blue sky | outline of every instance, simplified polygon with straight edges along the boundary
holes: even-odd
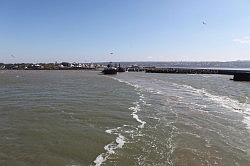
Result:
[[[0,0],[0,62],[44,62],[67,61],[71,62],[108,61],[218,61],[241,60],[250,60],[250,0],[190,0],[186,1],[182,0]],[[114,52],[113,56],[108,53]],[[201,23],[205,21],[206,25]]]

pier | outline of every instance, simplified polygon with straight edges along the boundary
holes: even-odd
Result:
[[[233,79],[231,80],[238,81],[250,81],[250,70],[244,70],[222,69],[207,69],[189,68],[154,68],[150,69],[146,69],[145,72],[148,73],[164,73],[181,74],[214,74],[229,75],[233,75]]]

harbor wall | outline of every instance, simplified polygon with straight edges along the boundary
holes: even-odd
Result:
[[[203,69],[185,68],[155,68],[151,69],[146,69],[145,72],[148,73],[160,73],[185,74],[215,74],[230,75],[234,75],[233,80],[238,81],[250,81],[250,71],[248,70],[236,70],[218,69]]]

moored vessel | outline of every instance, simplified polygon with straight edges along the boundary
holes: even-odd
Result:
[[[104,74],[117,74],[117,69],[113,67],[107,67],[109,68],[105,68],[102,72]]]
[[[125,72],[125,68],[121,67],[120,62],[119,65],[117,69],[117,72]]]
[[[109,63],[106,68],[103,68],[105,69],[101,72],[104,74],[117,74],[117,68],[113,67],[111,63]]]

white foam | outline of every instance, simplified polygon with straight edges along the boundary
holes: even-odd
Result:
[[[115,154],[115,150],[119,148],[122,148],[126,142],[125,141],[126,138],[123,135],[119,134],[115,134],[118,135],[116,138],[115,142],[113,142],[104,146],[104,148],[106,152],[101,154],[94,160],[95,166],[99,166],[103,164],[108,158],[110,155]],[[111,130],[106,130],[106,132],[111,134],[114,130],[118,130],[116,129],[109,129]]]
[[[122,148],[124,146],[125,142],[125,137],[120,134],[119,135],[116,139],[116,143],[119,144],[117,146],[118,148]]]
[[[204,100],[212,101],[229,110],[235,112],[242,114],[244,118],[243,121],[247,126],[247,127],[245,128],[250,129],[250,104],[247,103],[247,101],[245,103],[241,103],[237,100],[232,99],[227,96],[220,96],[214,95],[208,92],[204,89],[197,89],[191,86],[187,85],[183,85],[175,84],[180,87],[181,86],[193,93],[203,96],[207,97],[203,99],[206,99]],[[248,98],[246,98],[247,99],[248,101]]]
[[[105,131],[106,133],[111,134],[113,131],[113,129],[109,129]]]
[[[114,151],[115,147],[114,149],[115,146],[114,143],[111,143],[107,145],[103,148],[107,151],[108,155],[116,153]],[[108,157],[107,155],[105,158]]]
[[[117,131],[122,127],[116,127],[118,128],[110,129],[105,130],[106,133],[111,134],[115,132],[119,132]]]
[[[133,103],[135,104],[135,106],[128,108],[131,110],[133,110],[132,114],[131,114],[134,119],[135,119],[140,123],[142,124],[137,127],[141,128],[144,128],[144,126],[146,123],[146,122],[140,119],[139,118],[137,114],[138,111],[140,111],[140,106],[138,102]]]
[[[115,154],[115,150],[119,148],[122,148],[126,142],[126,138],[119,132],[119,129],[121,129],[121,127],[116,127],[118,128],[104,130],[106,131],[105,132],[109,134],[113,134],[117,135],[116,140],[113,142],[104,146],[104,148],[106,152],[101,154],[98,156],[97,157],[94,162],[95,164],[95,166],[99,166],[103,164],[109,157],[110,155]],[[147,123],[138,117],[137,112],[141,110],[139,102],[144,104],[148,104],[143,100],[145,98],[143,94],[140,93],[140,86],[135,84],[132,84],[126,81],[121,80],[113,77],[108,77],[111,78],[112,78],[120,82],[125,83],[129,85],[134,87],[138,92],[139,97],[139,101],[134,103],[135,106],[129,108],[129,110],[132,110],[133,112],[131,114],[134,119],[140,123],[142,123],[137,127],[140,128],[144,128],[144,125]],[[132,133],[135,131],[131,130],[133,131],[125,131],[125,133]],[[123,125],[123,127],[130,126],[128,125]]]
[[[139,116],[134,113],[132,113],[133,117],[134,118],[139,122],[142,124],[137,127],[142,128],[144,128],[144,126],[146,123],[146,122],[139,119],[138,117]]]
[[[104,162],[107,160],[103,158],[102,154],[101,154],[95,159],[94,164],[95,162],[95,166],[99,166]]]
[[[146,123],[146,122],[140,119],[139,118],[137,114],[138,111],[140,111],[140,107],[139,102],[135,102],[134,104],[136,105],[133,107],[128,108],[131,110],[133,110],[132,114],[131,114],[133,118],[137,120],[140,123],[142,124],[137,127],[142,128],[144,128],[144,126]],[[110,77],[120,82],[125,83],[136,88],[138,90],[139,88],[143,88],[141,87],[140,86],[136,84],[132,84],[126,81],[113,77]],[[138,100],[141,101],[144,105],[148,105],[147,104],[143,99],[145,98],[144,95],[139,92],[138,93],[140,99]],[[158,93],[158,91],[155,92],[153,89],[149,89],[150,92],[155,93],[159,94],[160,92]],[[149,107],[152,104],[148,104]]]

